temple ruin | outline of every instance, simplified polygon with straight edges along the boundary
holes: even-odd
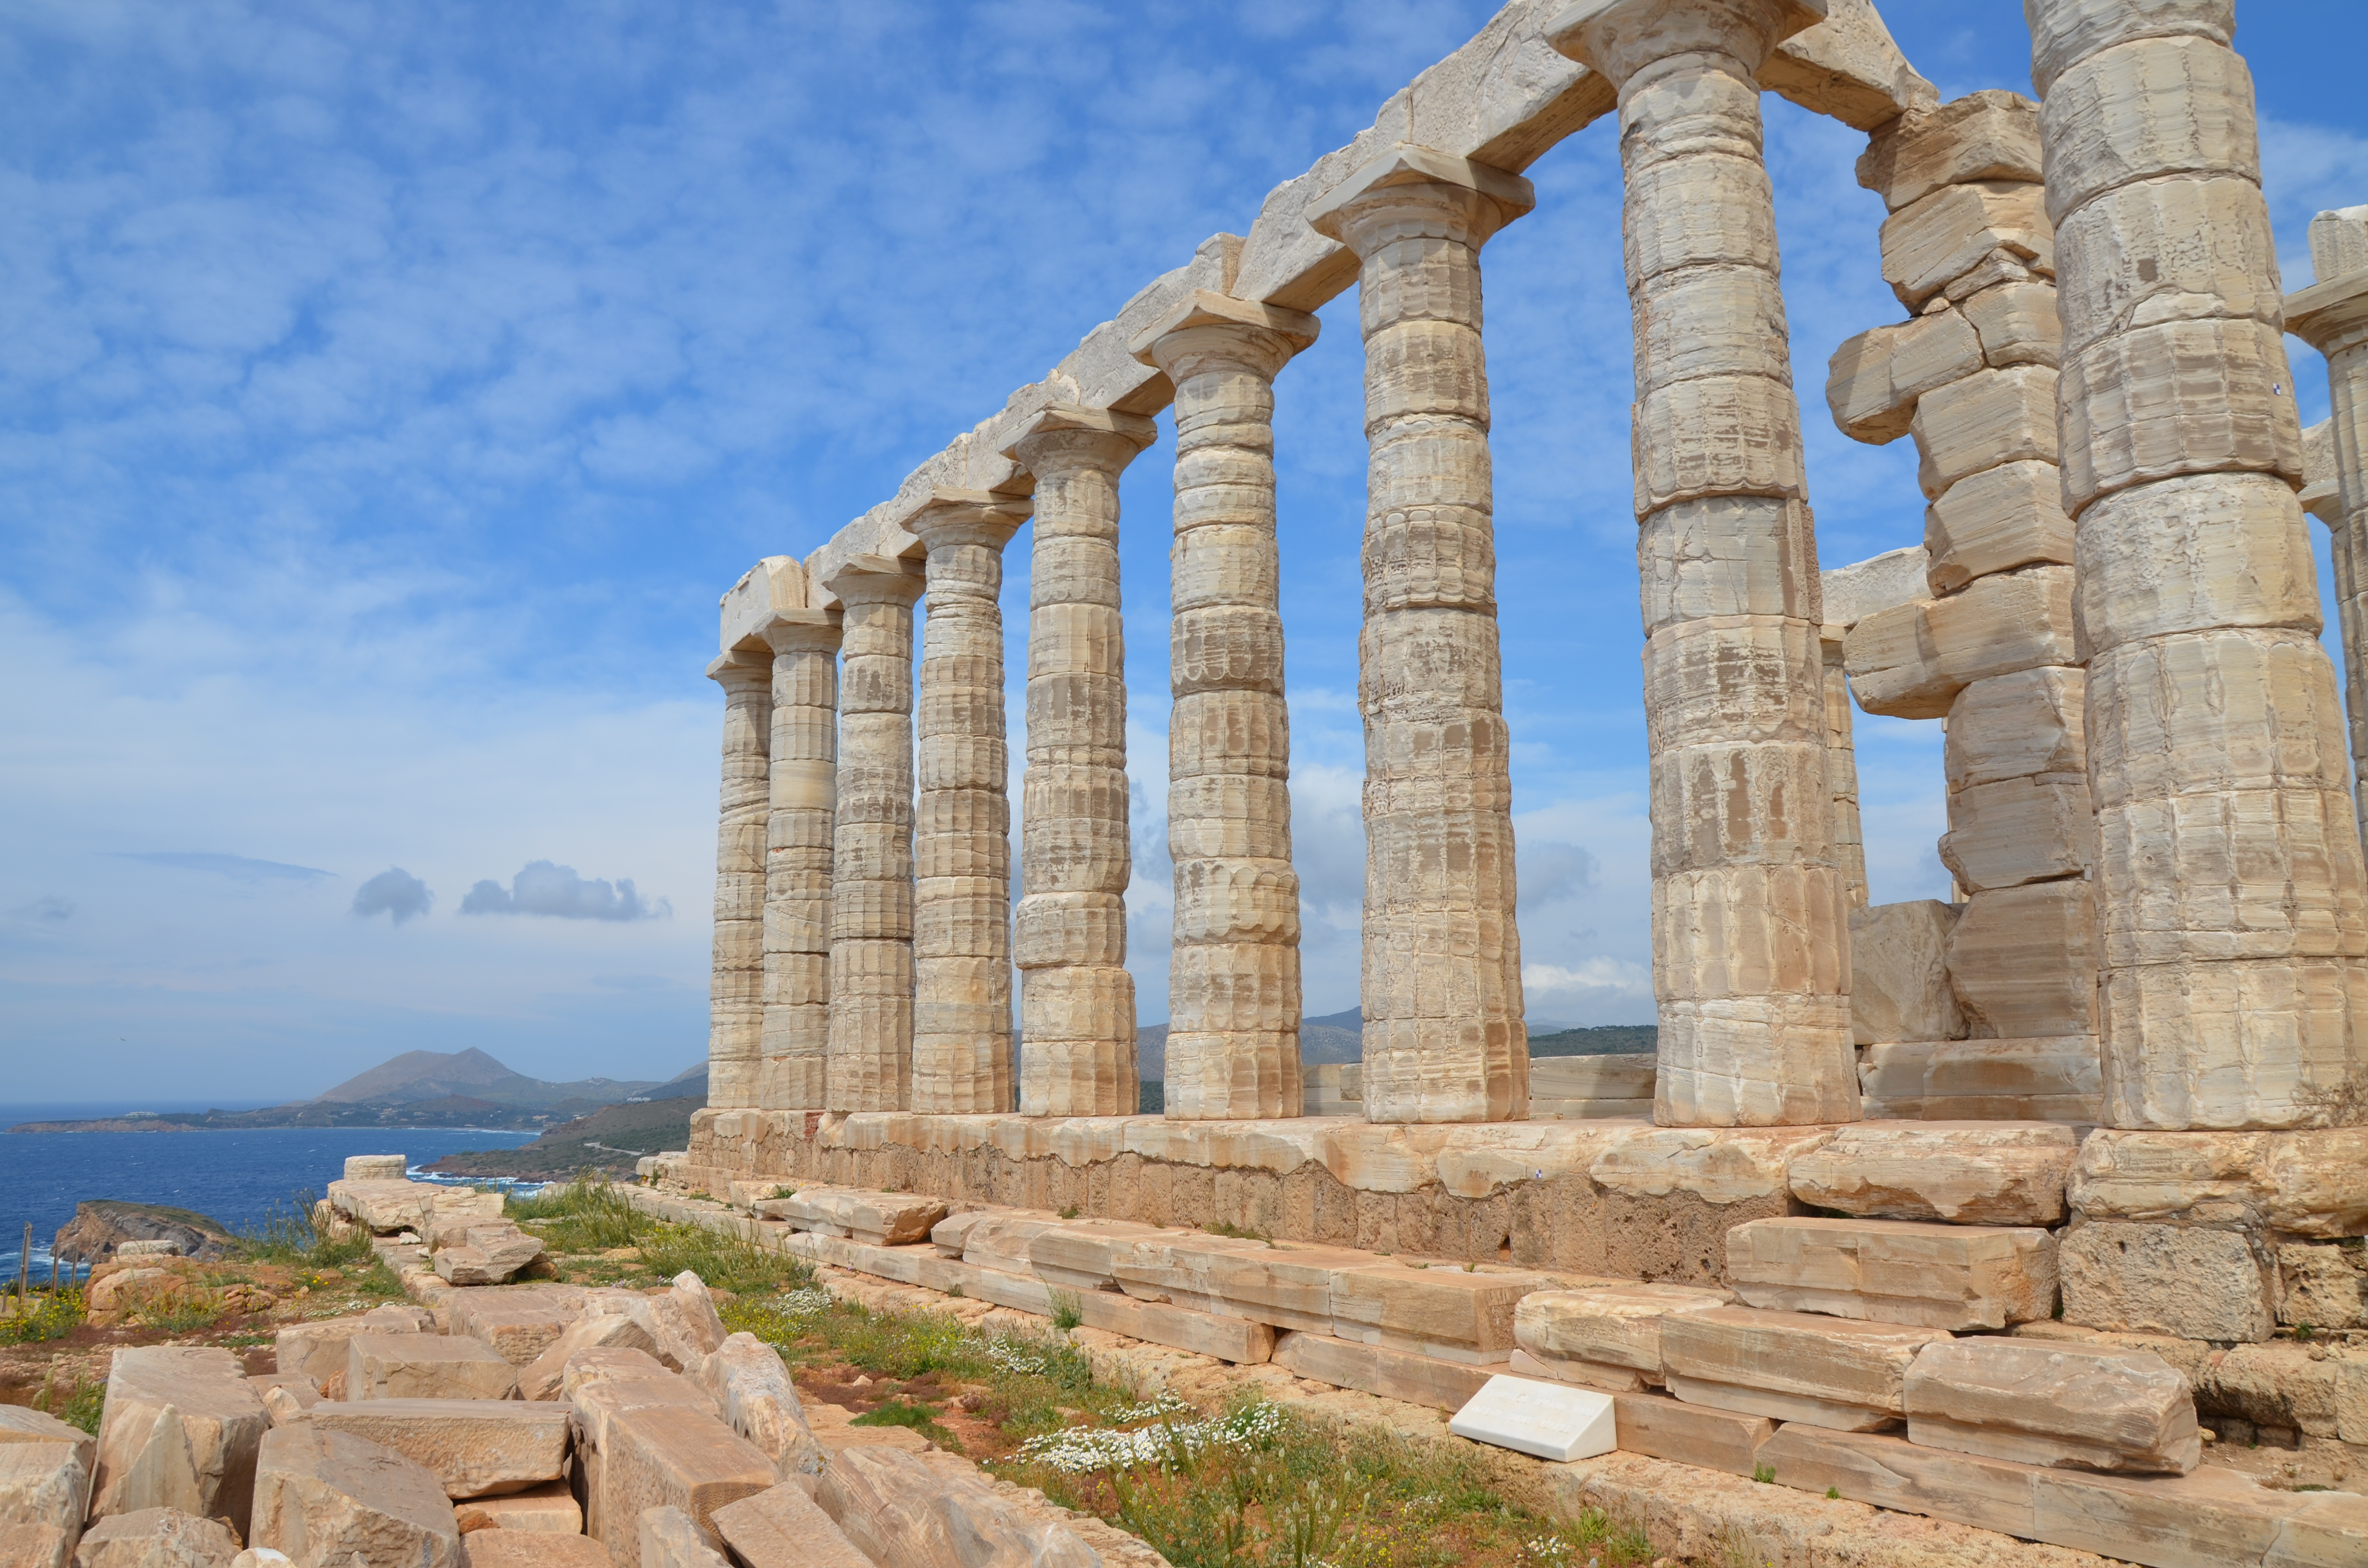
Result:
[[[2307,289],[2281,282],[2232,0],[2026,0],[2036,99],[1999,88],[1941,103],[1864,0],[1520,0],[1388,101],[1371,129],[1269,194],[1243,235],[1217,234],[827,541],[762,561],[724,595],[714,678],[725,690],[708,1110],[652,1174],[823,1262],[1037,1312],[1071,1290],[1089,1327],[1424,1404],[1457,1405],[1494,1369],[1612,1391],[1624,1449],[2144,1563],[2368,1562],[2368,892],[2356,782],[2368,724],[2368,206],[2317,218]],[[1531,1060],[1525,1033],[1492,529],[1482,252],[1537,199],[1520,171],[1565,137],[1619,136],[1636,372],[1633,441],[1650,789],[1656,1059]],[[1271,417],[1324,302],[1358,290],[1370,455],[1360,696],[1366,744],[1361,1065],[1304,1070]],[[1866,133],[1857,178],[1886,204],[1878,266],[1902,309],[1834,350],[1825,403],[1850,438],[1916,443],[1926,528],[1886,556],[1819,569],[1759,113],[1767,91]],[[1131,877],[1119,535],[1119,478],[1172,408],[1176,437],[1168,782],[1175,943],[1164,1114],[1140,1116],[1124,893]],[[1869,906],[1850,743],[1852,710],[1944,723],[1951,901]],[[1003,663],[1003,548],[1033,517],[1016,889]],[[2327,653],[2306,511],[2331,529],[2351,723]],[[2325,354],[2334,417],[2300,428],[2284,333]],[[872,1219],[898,1193],[949,1213],[932,1243],[892,1245]]]

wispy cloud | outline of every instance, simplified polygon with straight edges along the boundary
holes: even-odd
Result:
[[[42,895],[15,908],[11,912],[17,919],[51,924],[63,924],[73,916],[76,907],[72,901],[61,895]]]
[[[409,919],[427,914],[434,896],[424,881],[400,868],[392,868],[367,880],[357,891],[350,911],[357,916],[370,917],[382,913],[391,915],[393,924],[399,926]]]
[[[309,882],[335,877],[336,873],[317,869],[233,855],[200,852],[120,853],[120,858],[164,867],[211,873],[250,883],[278,881]]]
[[[460,911],[462,915],[534,915],[565,919],[617,921],[671,918],[672,907],[665,898],[646,902],[638,892],[632,879],[619,879],[614,884],[605,880],[581,878],[573,869],[541,860],[529,863],[516,876],[509,890],[491,879],[477,881],[464,897]]]

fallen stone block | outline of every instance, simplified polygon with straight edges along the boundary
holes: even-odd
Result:
[[[710,1354],[719,1348],[728,1335],[706,1285],[696,1274],[687,1269],[674,1278],[664,1301],[672,1307],[691,1348],[700,1355]],[[681,1358],[686,1368],[692,1364],[688,1356]]]
[[[402,1154],[347,1155],[343,1164],[343,1178],[348,1182],[404,1181],[407,1176],[407,1157]]]
[[[73,1563],[77,1534],[52,1525],[25,1525],[0,1531],[0,1568],[67,1568]]]
[[[782,1358],[773,1347],[746,1332],[730,1335],[702,1366],[698,1379],[733,1429],[768,1457],[782,1478],[820,1472],[823,1458]]]
[[[2188,1380],[2152,1352],[1985,1336],[1927,1346],[1910,1366],[1903,1387],[1910,1441],[1919,1445],[2041,1466],[2131,1473],[2186,1473],[2201,1462],[2201,1442]]]
[[[568,1326],[585,1315],[587,1292],[571,1288],[544,1285],[462,1293],[450,1305],[450,1335],[473,1338],[495,1350],[515,1368],[529,1365],[556,1341]]]
[[[531,1404],[514,1400],[423,1399],[389,1398],[317,1407],[311,1418],[332,1429],[350,1432],[401,1454],[427,1468],[455,1500],[516,1492],[564,1477],[569,1443],[569,1418],[567,1409],[553,1403]]]
[[[108,1377],[91,1485],[92,1513],[97,1517],[165,1506],[200,1517],[227,1517],[234,1529],[246,1532],[254,1495],[256,1454],[269,1426],[269,1417],[233,1352],[220,1348],[137,1347],[116,1350]]]
[[[1989,1226],[2050,1226],[2066,1217],[2066,1189],[2079,1142],[2071,1129],[2047,1122],[1863,1122],[1840,1129],[1832,1142],[1793,1161],[1789,1173],[1792,1194],[1804,1204],[1862,1217]]]
[[[74,1551],[74,1568],[227,1568],[242,1550],[237,1537],[218,1520],[197,1517],[170,1508],[151,1508],[99,1518],[85,1530]]]
[[[256,1385],[272,1426],[277,1426],[292,1420],[302,1419],[323,1401],[323,1394],[310,1377],[298,1373],[250,1379]]]
[[[300,1565],[403,1563],[407,1568],[460,1568],[461,1537],[450,1504],[432,1472],[416,1462],[366,1439],[305,1421],[268,1432],[262,1441],[255,1487],[251,1545],[279,1551]]]
[[[1852,909],[1849,918],[1852,971],[1851,1012],[1854,1039],[1862,1045],[1898,1040],[1947,1040],[1964,1033],[1963,1021],[1946,973],[1944,943],[1959,914],[1955,906],[1931,899]]]
[[[1614,1395],[1615,1415],[1619,1449],[1671,1461],[1745,1476],[1754,1474],[1760,1448],[1777,1428],[1769,1417],[1691,1404],[1664,1394],[1638,1392]]]
[[[326,1197],[335,1212],[359,1224],[374,1234],[389,1235],[410,1230],[424,1235],[429,1214],[433,1211],[434,1186],[396,1178],[346,1179],[330,1183]]]
[[[46,1528],[61,1532],[65,1549],[71,1551],[91,1498],[91,1479],[83,1445],[63,1441],[0,1443],[0,1536]]]
[[[720,1424],[720,1414],[708,1395],[689,1379],[662,1371],[638,1374],[627,1367],[613,1365],[633,1353],[580,1352],[576,1360],[584,1378],[566,1392],[586,1532],[596,1538],[613,1541],[617,1530],[632,1530],[633,1514],[612,1515],[604,1479],[611,1427],[617,1419],[629,1411],[656,1406],[681,1408]],[[594,1358],[609,1358],[611,1365],[586,1364]]]
[[[454,1286],[470,1287],[505,1284],[542,1259],[545,1249],[541,1239],[506,1223],[497,1225],[468,1224],[461,1227],[465,1240],[461,1244],[443,1247],[432,1256],[437,1275]]]
[[[1971,1031],[1977,1038],[2024,1040],[2095,1035],[2099,943],[2094,885],[2084,878],[2021,887],[1977,892],[1970,896],[1948,940],[1950,979]]]
[[[17,1443],[64,1443],[74,1447],[86,1473],[95,1466],[97,1441],[93,1435],[43,1412],[15,1404],[0,1404],[0,1445]]]
[[[462,1568],[613,1568],[613,1561],[605,1545],[580,1535],[564,1535],[549,1532],[488,1529],[463,1535]]]
[[[850,1449],[838,1455],[817,1488],[816,1501],[853,1546],[875,1562],[896,1562],[900,1568],[971,1568],[976,1564],[1026,1563],[1037,1568],[1093,1568],[1101,1558],[1064,1523],[1032,1520],[988,1486],[967,1463],[949,1456],[921,1456],[883,1449]]]
[[[597,1348],[624,1347],[648,1354],[657,1352],[658,1346],[649,1328],[635,1317],[620,1313],[594,1312],[587,1302],[587,1315],[566,1326],[553,1345],[518,1372],[520,1397],[532,1402],[560,1398],[568,1362],[579,1351]]]
[[[581,1388],[619,1379],[662,1381],[672,1369],[649,1353],[625,1346],[587,1347],[572,1354],[563,1378],[560,1398],[572,1400]]]
[[[2078,665],[2073,616],[2074,574],[2070,567],[2044,564],[1986,576],[1942,598],[1917,601],[1876,612],[1854,625],[1844,639],[1844,662],[1853,695],[1867,712],[1904,718],[1943,718],[1963,688],[1975,681],[2038,666]]]
[[[1901,1221],[1810,1218],[1759,1219],[1727,1231],[1727,1277],[1737,1295],[1748,1305],[1783,1312],[1811,1312],[1854,1319],[1962,1331],[2002,1328],[2013,1323],[2047,1318],[2055,1312],[2056,1283],[2055,1238],[2040,1227],[1981,1227]]]
[[[2101,1119],[2101,1069],[2094,1036],[2078,1035],[2032,1040],[1978,1040],[1893,1043],[1870,1046],[1861,1056],[1860,1070],[1863,1113],[1870,1121],[2050,1122],[2093,1128]]]
[[[715,1533],[702,1527],[680,1508],[662,1506],[647,1508],[632,1527],[632,1554],[643,1568],[731,1568],[717,1549]],[[613,1557],[629,1555],[620,1551]]]
[[[1905,1415],[1903,1385],[1907,1368],[1925,1346],[1952,1338],[1944,1330],[1861,1323],[1815,1315],[1731,1307],[1675,1315],[1663,1320],[1661,1338],[1665,1373],[1670,1392],[1688,1403],[1844,1430],[1871,1430],[1895,1423]]]
[[[2164,1334],[2184,1338],[2227,1342],[2264,1340],[2273,1333],[2274,1272],[2242,1233],[2187,1226],[2105,1221],[2082,1223],[2066,1233],[2058,1251],[2066,1323],[2100,1329]]]
[[[817,1502],[797,1484],[782,1484],[716,1510],[713,1526],[736,1562],[747,1568],[874,1568],[870,1559],[855,1548]]]
[[[1572,1290],[1540,1290],[1522,1297],[1515,1308],[1515,1337],[1521,1349],[1546,1363],[1572,1362],[1628,1369],[1640,1375],[1644,1382],[1657,1386],[1662,1380],[1661,1329],[1665,1319],[1673,1314],[1705,1311],[1730,1305],[1733,1298],[1724,1290],[1641,1284]]]
[[[1460,1409],[1493,1375],[1482,1367],[1376,1345],[1300,1332],[1279,1335],[1271,1359],[1300,1377],[1390,1399],[1447,1410]]]
[[[464,1536],[476,1530],[497,1529],[581,1536],[584,1531],[584,1514],[567,1482],[556,1481],[513,1494],[472,1499],[455,1506],[456,1519]]]
[[[1924,538],[1930,590],[1943,595],[1958,593],[1976,579],[2037,563],[2073,564],[2074,529],[2062,506],[2056,465],[2042,460],[2023,460],[2001,463],[1957,481],[1927,506]]]
[[[1501,1374],[1491,1377],[1479,1392],[1456,1412],[1448,1426],[1452,1435],[1559,1463],[1611,1452],[1615,1448],[1613,1402],[1609,1394]]]
[[[1469,1272],[1448,1266],[1418,1267],[1393,1261],[1335,1268],[1330,1280],[1334,1336],[1475,1364],[1502,1363],[1514,1346],[1513,1316],[1521,1297],[1553,1284],[1541,1275],[1508,1272]]]
[[[640,1568],[638,1533],[619,1528],[626,1521],[639,1521],[646,1509],[666,1506],[681,1509],[701,1531],[711,1533],[713,1510],[780,1483],[773,1460],[711,1414],[678,1403],[651,1403],[613,1410],[606,1421],[598,1441],[600,1497],[592,1520],[620,1568]]]
[[[474,1338],[424,1335],[357,1335],[347,1341],[346,1400],[516,1400],[518,1392],[518,1369],[492,1347]]]

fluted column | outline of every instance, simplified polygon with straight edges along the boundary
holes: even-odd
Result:
[[[2229,0],[2027,0],[2063,333],[2057,401],[2066,512],[2075,519],[2079,624],[2090,649],[2085,716],[2088,769],[2098,829],[2100,1040],[2107,1120],[2130,1129],[2278,1128],[2362,1119],[2368,1073],[2357,1027],[2368,1002],[2368,888],[2349,789],[2346,737],[2334,670],[2322,645],[2315,566],[2300,503],[2301,453],[2271,229],[2262,194],[2250,76],[2232,47]]]
[[[1134,986],[1126,968],[1125,890],[1132,875],[1125,735],[1124,649],[1118,558],[1119,475],[1133,456],[1156,437],[1150,419],[1058,405],[1042,413],[1008,451],[1035,477],[1022,817],[1021,899],[1015,915],[1014,952],[1021,983],[1020,1110],[1028,1115],[1130,1116],[1139,1109]]]
[[[1755,73],[1779,40],[1817,21],[1825,7],[1788,0],[1591,0],[1563,12],[1549,28],[1556,47],[1604,74],[1618,87],[1625,193],[1623,230],[1637,367],[1633,440],[1645,630],[1645,689],[1651,782],[1654,949],[1660,1047],[1655,1119],[1665,1125],[1794,1125],[1854,1120],[1861,1114],[1849,998],[1848,888],[1835,843],[1818,575],[1804,474]]]
[[[1291,860],[1288,719],[1281,615],[1272,426],[1274,374],[1317,335],[1315,317],[1200,290],[1133,340],[1136,356],[1156,365],[1174,383],[1177,437],[1172,585],[1168,834],[1175,892],[1164,1114],[1181,1120],[1302,1115],[1299,883]]]
[[[942,490],[906,527],[926,544],[927,604],[919,685],[914,947],[915,996],[911,1110],[929,1114],[1004,1113],[1012,1109],[1009,803],[1004,691],[1004,629],[999,607],[1005,544],[1029,514],[1027,498]]]
[[[767,1110],[812,1110],[826,1108],[832,863],[837,784],[839,620],[837,611],[775,611],[763,632],[772,651],[768,806],[763,933],[763,1026],[757,1108]]]
[[[2284,301],[2287,330],[2307,341],[2328,358],[2335,494],[2320,512],[2329,527],[2342,647],[2356,816],[2364,838],[2368,835],[2368,614],[2363,614],[2362,550],[2368,542],[2368,206],[2318,213],[2310,226],[2309,238],[2317,283]]]
[[[841,602],[843,616],[842,695],[832,871],[827,1109],[843,1112],[904,1109],[909,1105],[914,1028],[914,871],[913,608],[924,586],[923,575],[899,560],[859,555],[825,584]]]
[[[712,971],[709,1106],[718,1108],[754,1108],[758,1103],[762,1026],[763,923],[766,875],[770,660],[757,654],[727,653],[711,664],[707,672],[725,691]]]
[[[1493,1121],[1527,1119],[1528,1067],[1517,927],[1514,845],[1494,579],[1492,495],[1478,251],[1489,236],[1534,200],[1526,180],[1427,149],[1402,145],[1349,176],[1312,209],[1309,222],[1358,255],[1369,461],[1360,693],[1367,751],[1364,810],[1368,840],[1362,978],[1364,1107],[1375,1122]]]

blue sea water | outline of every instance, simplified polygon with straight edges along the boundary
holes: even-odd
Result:
[[[235,1232],[260,1226],[272,1212],[289,1213],[301,1192],[318,1196],[339,1176],[349,1154],[403,1153],[415,1166],[465,1150],[514,1147],[532,1140],[532,1133],[461,1129],[259,1129],[233,1131],[0,1134],[0,1275],[13,1280],[18,1271],[26,1222],[33,1224],[32,1269],[45,1279],[51,1266],[50,1241],[85,1199],[107,1199],[172,1205],[204,1213]],[[0,1130],[30,1120],[121,1115],[126,1107],[118,1106],[0,1106]],[[143,1104],[137,1109],[169,1110],[179,1107]]]

